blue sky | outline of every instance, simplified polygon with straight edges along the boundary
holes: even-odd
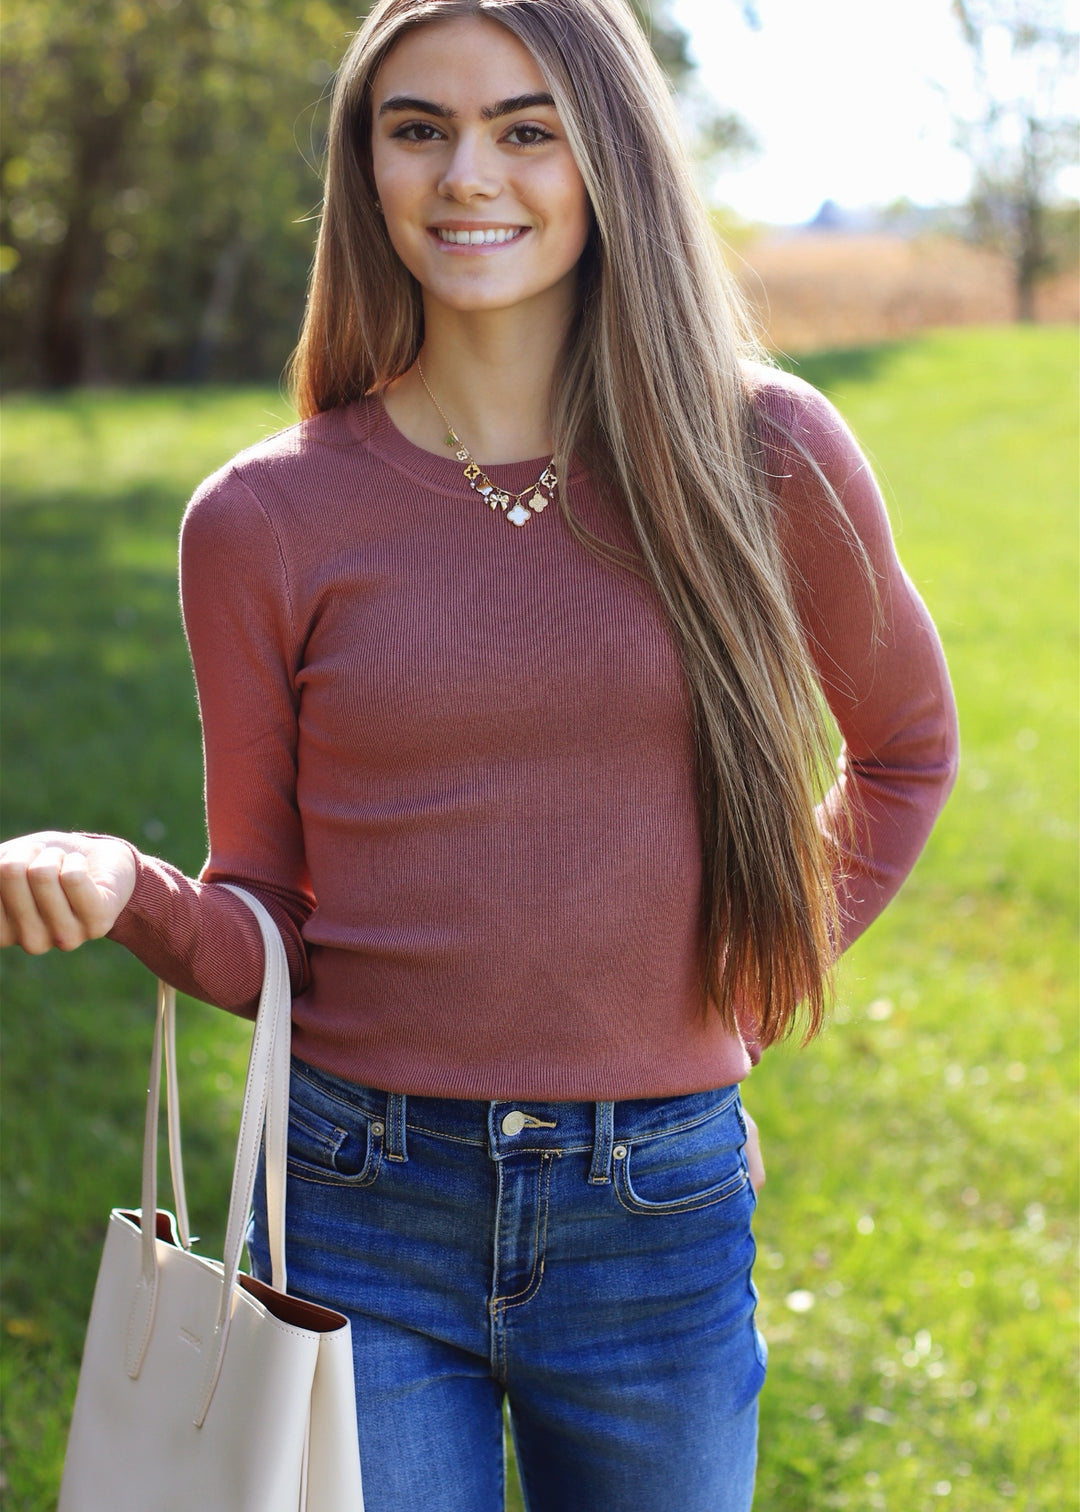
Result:
[[[753,31],[743,19],[741,0],[673,0],[672,15],[689,34],[701,85],[717,101],[739,113],[751,127],[763,150],[740,167],[726,169],[711,188],[710,198],[729,205],[746,218],[784,224],[808,220],[827,197],[849,207],[887,204],[903,195],[925,205],[962,201],[971,182],[967,159],[953,146],[953,112],[972,106],[972,64],[946,0],[756,0],[761,29]],[[1068,186],[1075,193],[1075,173]]]

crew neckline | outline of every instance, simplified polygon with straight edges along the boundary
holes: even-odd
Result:
[[[454,493],[459,493],[463,485],[462,465],[457,458],[431,452],[411,441],[393,422],[380,396],[369,395],[348,408],[350,428],[376,454],[429,485]],[[552,459],[550,454],[515,462],[486,465],[481,464],[496,484],[511,493],[523,491],[533,484]],[[570,468],[570,480],[579,478],[584,470],[575,459]]]

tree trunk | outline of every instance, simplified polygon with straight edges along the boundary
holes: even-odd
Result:
[[[1021,323],[1032,323],[1036,321],[1035,298],[1037,280],[1023,265],[1017,267],[1016,290],[1016,320]]]
[[[55,256],[46,285],[42,337],[42,365],[46,384],[50,389],[70,388],[79,382],[83,372],[84,332],[79,305],[80,287],[83,282],[78,265],[84,259],[86,227],[72,217]]]
[[[1040,123],[1029,117],[1026,122],[1022,152],[1017,214],[1019,236],[1015,262],[1016,278],[1017,321],[1030,323],[1035,320],[1035,298],[1037,282],[1049,264],[1045,230],[1047,187]]]
[[[209,376],[214,358],[223,338],[236,291],[242,265],[247,252],[247,238],[240,232],[219,252],[198,335],[187,364],[187,376],[191,382],[204,383]]]
[[[93,221],[93,208],[100,201],[103,186],[116,181],[116,170],[122,156],[128,124],[141,99],[133,87],[124,105],[107,116],[89,116],[82,132],[65,234],[58,245],[46,281],[43,303],[41,369],[49,388],[67,388],[81,382],[86,374],[88,308],[96,272],[101,260],[101,236]]]

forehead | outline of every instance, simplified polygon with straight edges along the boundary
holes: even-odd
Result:
[[[485,17],[469,16],[429,22],[406,32],[386,56],[373,81],[372,98],[375,110],[385,98],[398,93],[423,96],[455,106],[478,106],[514,96],[543,90],[547,87],[535,59],[522,42],[506,27]]]

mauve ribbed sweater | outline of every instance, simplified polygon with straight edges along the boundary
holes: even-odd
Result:
[[[260,895],[283,927],[294,978],[294,1053],[345,1078],[404,1093],[497,1099],[635,1098],[697,1091],[742,1079],[757,1054],[702,1009],[698,958],[701,855],[688,698],[671,633],[653,590],[581,548],[554,507],[518,530],[465,488],[459,463],[409,444],[374,400],[304,422],[243,453],[196,492],[182,527],[181,589],[204,726],[210,856],[198,882],[141,855],[135,892],[112,933],[156,972],[195,996],[247,1015],[255,1008],[262,953],[254,917],[217,882],[233,881]],[[797,379],[763,372],[757,406],[798,608],[845,745],[839,771],[860,816],[842,887],[846,945],[882,910],[914,863],[953,780],[957,746],[954,708],[940,644],[924,607],[896,559],[883,504],[864,457],[828,402]],[[794,431],[838,493],[876,568],[884,622],[877,627],[864,573],[823,497],[815,472],[769,423]],[[567,482],[573,510],[596,533],[628,544],[619,516],[579,470]],[[493,470],[510,491],[527,487],[542,468],[543,459]]]

